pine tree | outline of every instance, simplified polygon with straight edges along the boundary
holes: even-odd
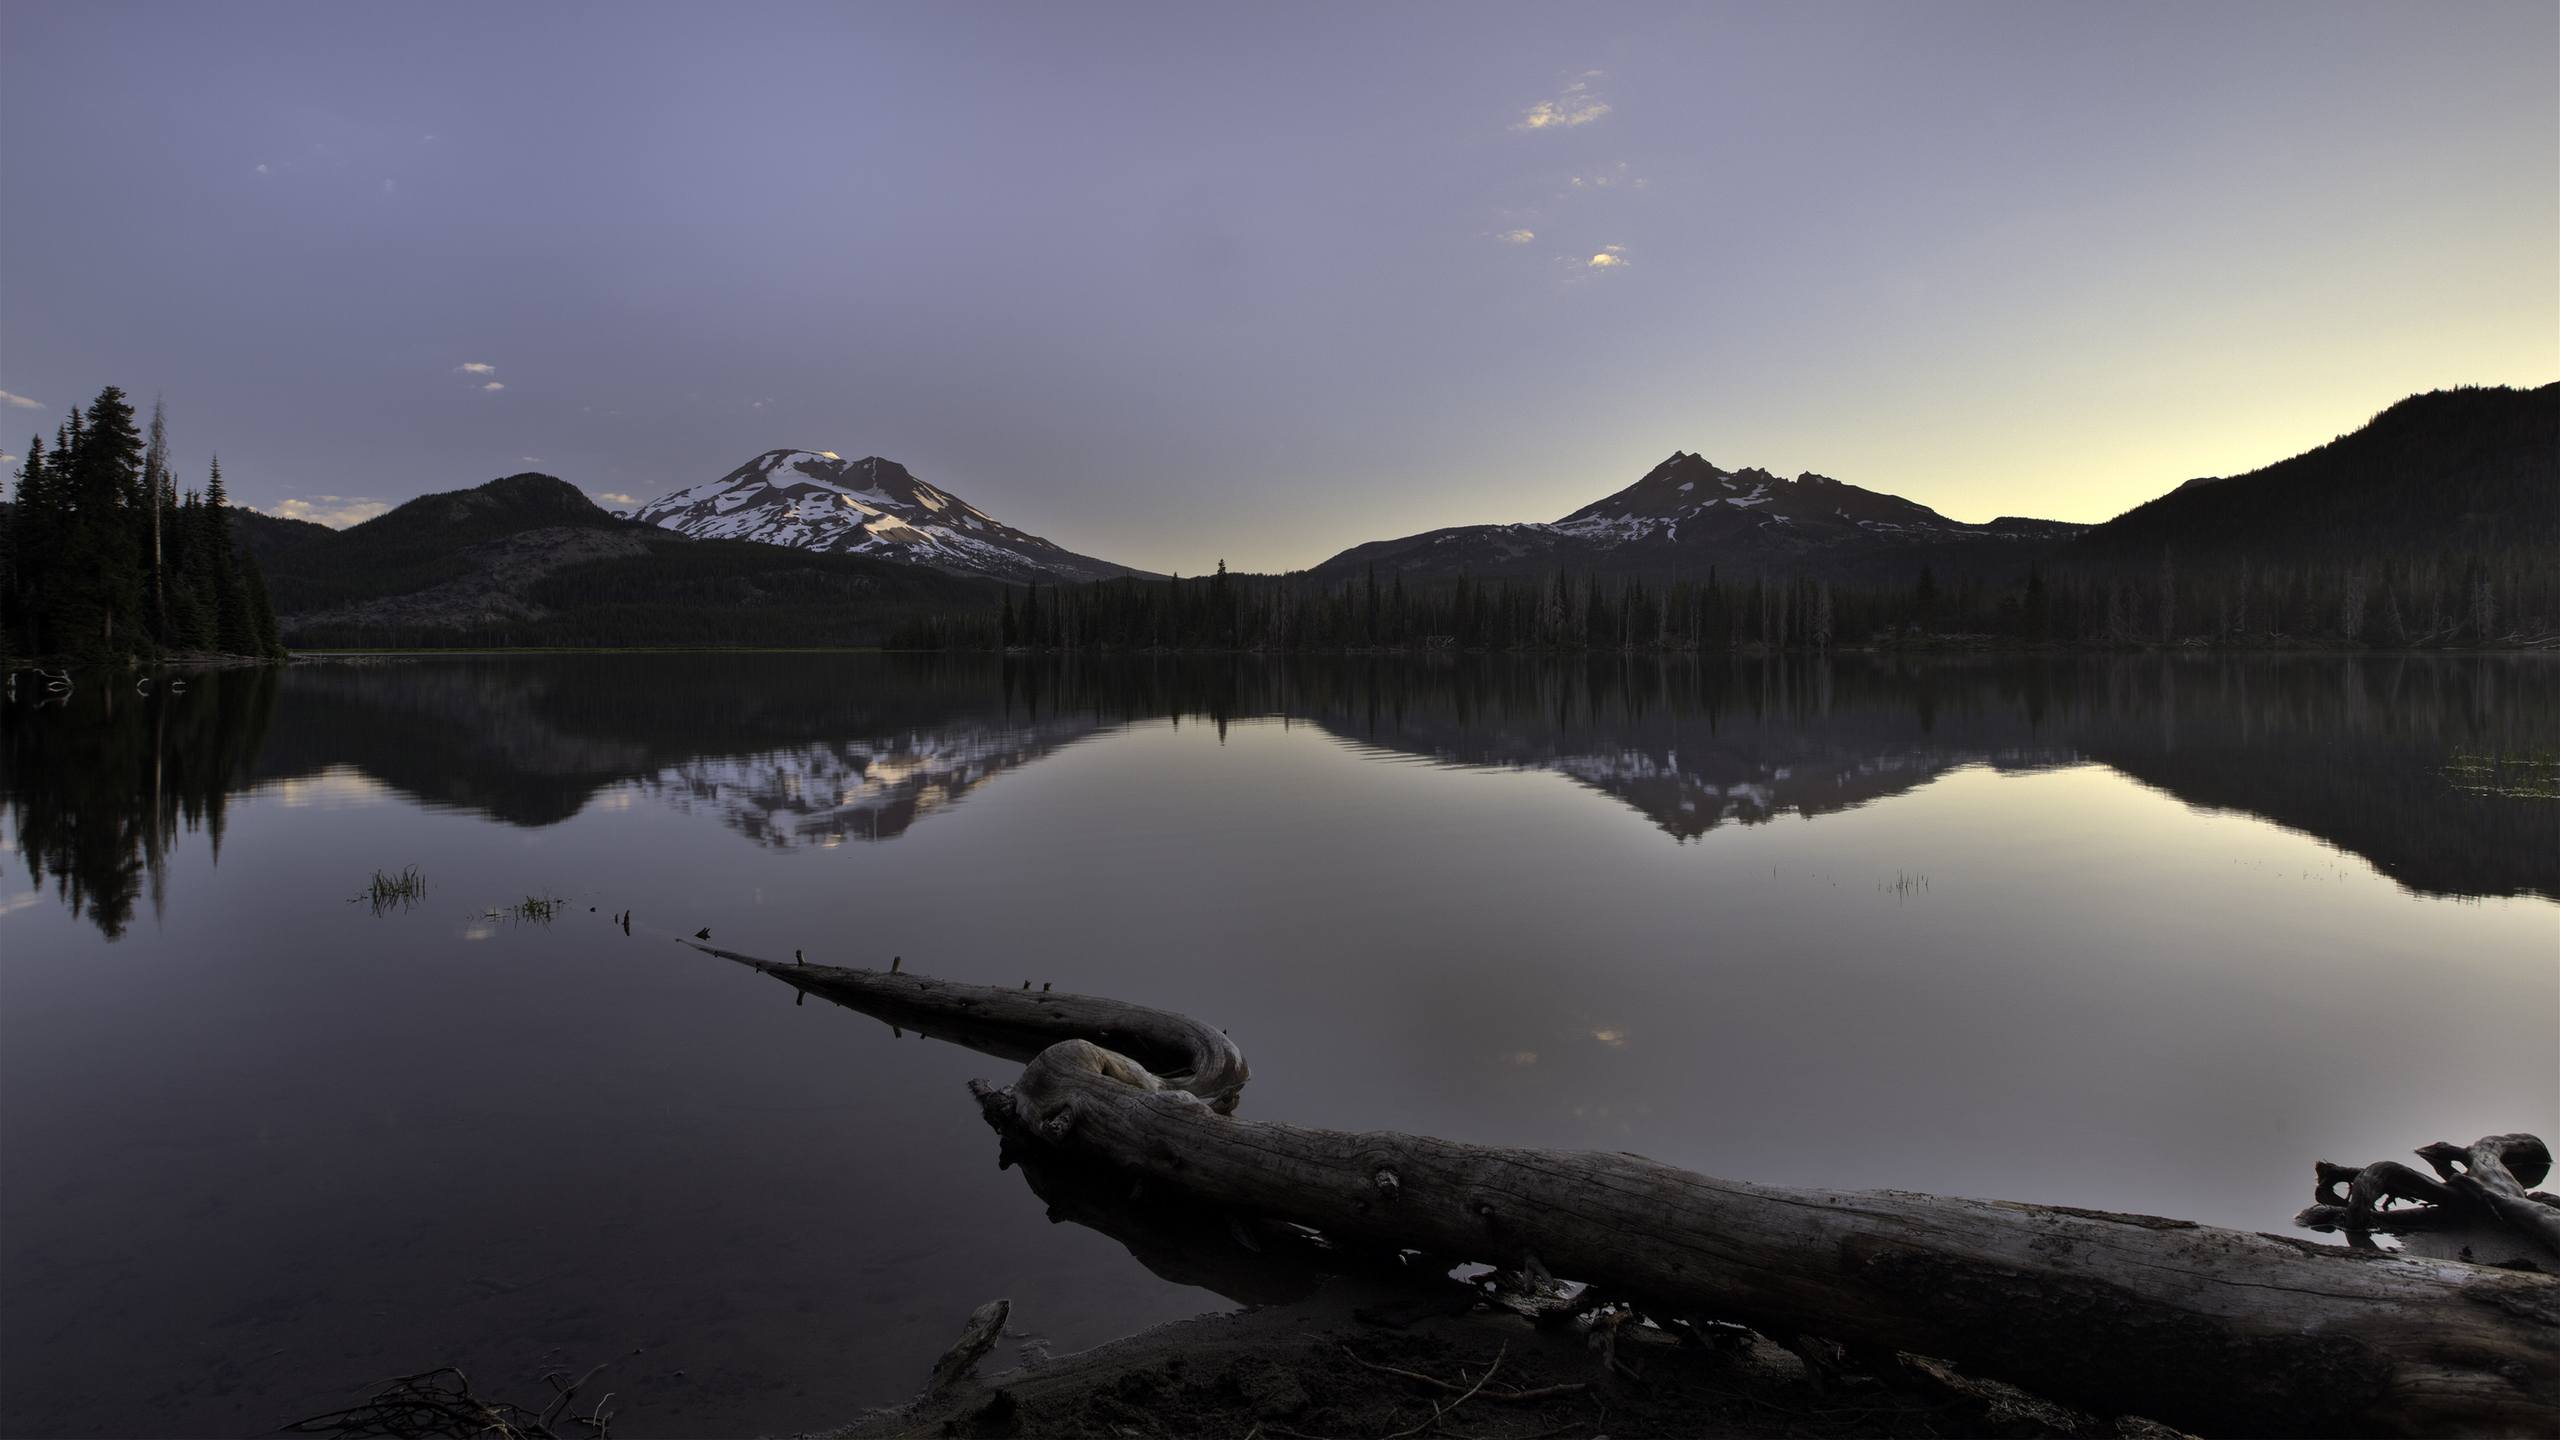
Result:
[[[37,582],[51,553],[50,532],[54,517],[47,484],[48,462],[41,435],[31,437],[19,471],[7,543],[5,576],[0,576],[0,648],[39,654],[42,648],[35,627]]]
[[[151,634],[157,643],[167,644],[168,633],[162,499],[167,479],[167,450],[164,405],[156,398],[143,467],[144,502],[148,507],[148,537],[147,572],[149,589]]]
[[[218,459],[214,457],[204,498],[206,514],[203,530],[208,542],[208,567],[213,577],[217,646],[229,654],[261,653],[253,611],[232,545],[230,514]]]
[[[101,390],[84,417],[74,416],[71,458],[65,468],[69,512],[54,577],[46,587],[49,642],[80,654],[98,656],[130,653],[148,638],[139,624],[142,586],[136,528],[143,441],[121,389],[110,385]]]

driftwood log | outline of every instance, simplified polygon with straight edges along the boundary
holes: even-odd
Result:
[[[1352,1133],[1240,1119],[1234,1113],[1248,1070],[1226,1035],[1188,1017],[1094,997],[960,984],[913,975],[769,961],[697,946],[893,1024],[1028,1063],[1010,1088],[971,1083],[990,1120],[1031,1142],[1107,1163],[1238,1214],[1306,1225],[1346,1244],[1404,1248],[1579,1280],[1664,1322],[1737,1322],[1779,1337],[1818,1336],[1858,1349],[1935,1356],[2101,1414],[2138,1414],[2210,1434],[2560,1434],[2560,1276],[2124,1214],[1888,1191],[1841,1192],[1764,1186],[1704,1176],[1633,1155],[1485,1146],[1396,1133]],[[2479,1157],[2518,1155],[2504,1137],[2447,1157],[2493,1188]],[[2516,1186],[2499,1203],[2540,1205]]]
[[[2357,1168],[2318,1162],[2314,1204],[2296,1216],[2296,1224],[2318,1230],[2344,1230],[2351,1245],[2372,1249],[2374,1233],[2397,1233],[2409,1250],[2431,1256],[2560,1270],[2560,1197],[2528,1189],[2549,1175],[2553,1158],[2543,1140],[2530,1134],[2488,1136],[2467,1147],[2438,1142],[2415,1152],[2436,1172],[2433,1178],[2399,1162],[2383,1161]]]

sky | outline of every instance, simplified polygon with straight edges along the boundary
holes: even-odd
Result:
[[[0,14],[0,444],[12,457],[105,383],[162,400],[186,478],[218,452],[237,501],[340,524],[416,495],[538,469],[618,507],[711,479],[777,446],[885,455],[1001,519],[1082,552],[1156,571],[1302,569],[1351,544],[1450,524],[1555,519],[1687,449],[1723,466],[1816,471],[1980,521],[2004,513],[2099,521],[2195,475],[2239,473],[2328,440],[2406,394],[2452,385],[2560,380],[2560,6],[1879,4],[1580,6],[53,4],[12,0]]]

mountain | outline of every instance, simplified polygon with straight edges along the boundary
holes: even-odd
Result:
[[[854,555],[813,554],[736,541],[699,540],[609,514],[564,480],[527,472],[470,489],[426,495],[343,531],[238,511],[234,532],[262,564],[286,642],[300,646],[508,644],[539,645],[874,644],[898,625],[931,613],[996,604],[994,587],[910,565]]]
[[[2470,560],[2525,556],[2560,561],[2560,382],[2528,390],[2500,387],[2441,390],[2400,400],[2359,429],[2314,449],[2245,475],[2194,479],[2091,530],[2062,552],[2066,563],[2156,565],[2165,549],[2182,566],[2245,558],[2262,565],[2427,557],[2449,552]]]
[[[1311,575],[1322,581],[1346,579],[1374,568],[1380,574],[1436,579],[1465,571],[1480,577],[1533,576],[1561,570],[1654,577],[1701,576],[1713,565],[1731,573],[1806,573],[1838,580],[1905,580],[1924,563],[1952,573],[2017,566],[2078,534],[2082,527],[2057,522],[2003,517],[1981,525],[1950,520],[1924,505],[1808,472],[1788,481],[1759,468],[1725,471],[1696,454],[1679,452],[1658,464],[1636,483],[1551,523],[1464,526],[1356,546],[1315,567]]]
[[[765,452],[721,478],[650,501],[631,513],[635,520],[697,538],[745,540],[824,553],[849,553],[919,565],[951,574],[1019,582],[1086,581],[1141,573],[1065,550],[1047,539],[1007,526],[883,457],[846,461],[834,453],[783,449]]]

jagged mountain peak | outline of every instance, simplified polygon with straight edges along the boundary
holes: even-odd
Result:
[[[1927,506],[1806,470],[1788,480],[1759,465],[1726,470],[1694,452],[1675,451],[1630,485],[1548,524],[1468,526],[1357,546],[1315,568],[1320,576],[1373,568],[1429,576],[1467,572],[1482,576],[1584,568],[1625,573],[1694,574],[1716,564],[1848,575],[1895,567],[1898,556],[1930,551],[1973,552],[1987,540],[2064,540],[2079,528],[2033,522],[1975,525],[1950,520]]]
[[[1065,550],[1054,542],[1004,524],[948,492],[922,480],[897,461],[874,455],[848,461],[837,451],[779,448],[762,452],[721,478],[674,492],[636,508],[631,518],[699,538],[741,539],[822,552],[857,553],[924,565],[947,573],[1031,582],[1096,579],[1136,572]]]

